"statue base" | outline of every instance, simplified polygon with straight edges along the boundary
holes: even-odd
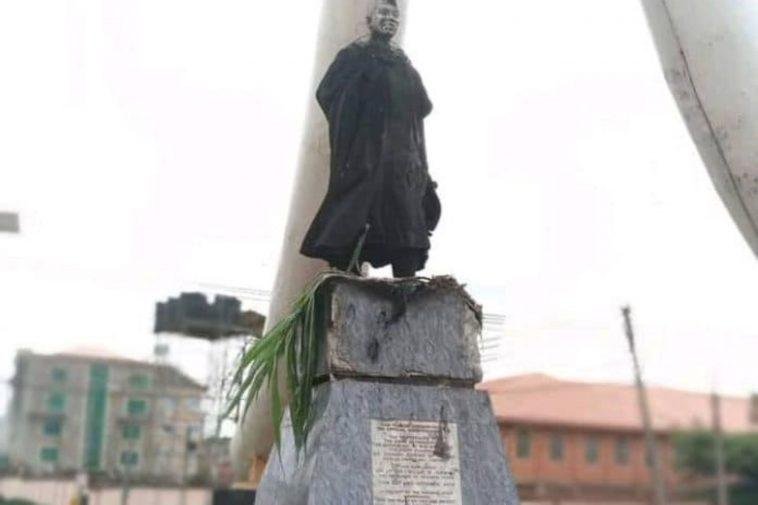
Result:
[[[256,505],[513,505],[520,503],[505,457],[502,440],[487,394],[474,390],[474,384],[482,379],[477,342],[481,328],[479,308],[451,278],[440,278],[427,283],[419,280],[384,281],[367,279],[334,279],[324,291],[323,335],[325,344],[321,373],[325,381],[314,390],[315,421],[305,447],[297,452],[289,425],[283,425],[282,447],[273,450],[256,499]]]

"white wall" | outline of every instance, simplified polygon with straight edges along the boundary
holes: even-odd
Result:
[[[29,500],[39,505],[69,505],[71,499],[77,491],[77,486],[75,480],[25,480],[18,478],[0,479],[0,495],[7,498],[17,498]],[[181,490],[177,488],[147,488],[137,487],[130,490],[128,505],[196,505],[210,505],[212,501],[212,491],[208,489],[188,489],[185,503],[181,499]],[[90,505],[121,505],[121,488],[106,488],[90,491]]]

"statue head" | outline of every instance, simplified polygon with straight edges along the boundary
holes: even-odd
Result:
[[[367,20],[372,36],[385,40],[390,40],[398,31],[400,23],[400,11],[397,4],[397,0],[375,0],[370,9]]]

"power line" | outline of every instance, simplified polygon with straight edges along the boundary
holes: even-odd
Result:
[[[215,283],[200,282],[196,284],[203,288],[214,290],[224,293],[237,293],[249,295],[252,300],[267,302],[271,301],[272,292],[268,290],[259,289],[240,286],[232,286]],[[495,313],[483,313],[483,321],[493,326],[503,325],[506,320],[506,315]]]
[[[505,334],[505,328],[506,316],[502,314],[492,313],[484,313],[482,320],[483,324],[481,337],[479,343],[480,359],[483,364],[492,363],[499,359],[502,339]],[[208,289],[225,294],[233,294],[241,298],[259,302],[270,303],[272,293],[268,290],[259,289],[240,286],[233,286],[215,283],[199,282],[198,286],[204,289]]]

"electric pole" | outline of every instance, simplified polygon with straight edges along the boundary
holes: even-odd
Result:
[[[187,426],[184,431],[183,448],[182,475],[180,501],[180,505],[186,505],[187,501],[187,492],[189,476],[189,462],[191,454],[195,452],[197,448],[197,445],[193,438],[192,426]]]
[[[12,233],[16,234],[20,232],[20,227],[19,218],[18,214],[9,212],[0,212],[0,233]]]
[[[667,505],[668,501],[663,470],[658,451],[655,435],[653,431],[647,396],[637,352],[635,339],[631,316],[631,309],[628,305],[621,309],[625,324],[625,332],[632,358],[638,396],[639,406],[643,423],[645,435],[647,453],[649,456],[652,467],[652,473],[654,497],[654,501],[655,505]]]
[[[128,505],[129,501],[130,487],[129,464],[124,465],[122,480],[122,486],[120,500],[120,505]]]
[[[713,421],[714,443],[717,484],[717,491],[718,505],[729,505],[728,491],[728,487],[726,479],[724,447],[724,441],[721,417],[721,397],[715,390],[712,396],[712,411]]]

